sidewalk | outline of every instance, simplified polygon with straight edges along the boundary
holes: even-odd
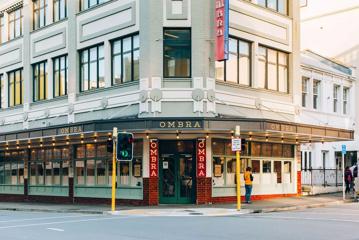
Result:
[[[242,210],[238,212],[235,204],[194,205],[162,205],[149,207],[145,206],[138,207],[130,206],[117,206],[118,211],[114,213],[109,212],[111,206],[107,205],[58,204],[40,203],[22,203],[0,202],[0,210],[17,211],[53,212],[60,213],[102,214],[109,214],[125,216],[185,216],[223,216],[254,213],[264,213],[282,211],[296,210],[308,208],[322,207],[330,205],[343,204],[342,196],[339,192],[333,194],[326,194],[314,196],[291,197],[285,198],[279,198],[268,200],[255,201],[251,204],[242,204]],[[344,202],[352,202],[352,200],[347,200]]]

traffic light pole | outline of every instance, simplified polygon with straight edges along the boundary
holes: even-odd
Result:
[[[111,206],[111,210],[113,213],[116,209],[116,178],[117,180],[116,167],[117,163],[116,158],[116,152],[117,148],[116,144],[117,140],[117,128],[115,127],[114,126],[112,135],[113,139],[113,148],[112,167],[112,193]]]

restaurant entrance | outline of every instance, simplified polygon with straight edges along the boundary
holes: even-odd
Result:
[[[195,203],[194,195],[195,196],[194,188],[195,190],[195,168],[194,141],[160,141],[159,176],[160,203],[165,204],[176,204]]]

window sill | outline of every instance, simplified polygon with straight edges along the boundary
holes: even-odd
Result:
[[[100,93],[113,90],[116,89],[132,86],[135,86],[139,84],[139,81],[137,80],[135,81],[133,81],[120,84],[114,85],[113,86],[100,88],[83,91],[77,94],[77,97],[85,96],[93,94]]]
[[[239,0],[241,1],[252,5],[260,9],[262,9],[270,12],[283,17],[290,19],[291,19],[293,18],[288,15],[290,14],[285,14],[272,9],[267,7],[262,7],[264,6],[259,5],[247,0]]]
[[[50,28],[55,25],[57,25],[68,20],[68,18],[65,18],[58,21],[54,22],[53,22],[47,25],[37,29],[32,30],[30,33],[31,34],[42,31],[43,30]]]
[[[30,103],[30,106],[35,106],[44,104],[49,103],[55,102],[67,99],[67,94],[66,96],[58,97],[50,99],[46,99],[37,101],[35,102]]]
[[[23,35],[20,36],[15,38],[14,38],[10,40],[8,40],[0,44],[0,47],[2,47],[6,45],[12,43],[10,42],[14,42],[23,38]]]
[[[76,16],[84,14],[91,11],[95,9],[97,9],[104,6],[114,2],[115,1],[110,0],[107,2],[101,3],[86,9],[82,10],[80,8],[80,12],[79,12],[75,15],[78,15]]]

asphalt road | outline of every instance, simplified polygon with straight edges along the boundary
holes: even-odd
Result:
[[[352,204],[336,205],[331,207],[310,209],[298,211],[263,214],[252,214],[236,216],[220,217],[193,216],[179,217],[156,217],[122,216],[51,213],[0,211],[0,239],[5,240],[13,240],[28,239],[39,240],[43,239],[56,240],[69,240],[73,239],[80,240],[101,239],[132,240],[136,239],[150,240],[169,239],[173,240],[182,239],[217,239],[241,239],[245,240],[254,239],[303,239],[307,240],[314,239],[338,239],[342,240],[351,239],[359,239],[359,203]]]

